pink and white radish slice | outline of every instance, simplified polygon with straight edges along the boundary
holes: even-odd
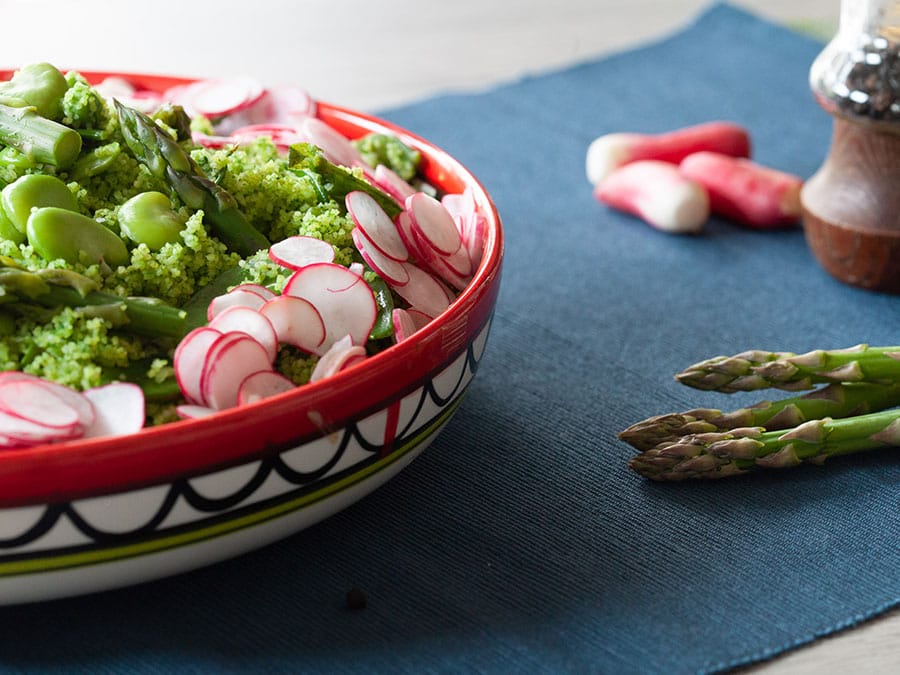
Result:
[[[86,390],[83,394],[92,404],[96,414],[94,422],[84,430],[84,438],[127,435],[136,433],[144,427],[146,413],[144,393],[138,385],[126,382],[114,382],[106,385]]]
[[[334,342],[318,361],[310,377],[310,382],[318,381],[331,376],[366,358],[365,348],[361,345],[355,344],[350,335],[346,335]]]
[[[408,262],[402,264],[411,278],[406,285],[392,287],[411,307],[431,317],[436,317],[449,306],[453,295],[440,280],[428,272]]]
[[[200,114],[213,120],[242,111],[252,106],[260,100],[265,93],[265,89],[259,81],[248,77],[235,77],[237,78],[204,80],[182,92],[191,108]]]
[[[207,310],[207,321],[211,321],[220,313],[229,307],[240,306],[258,310],[268,300],[277,295],[269,289],[260,285],[247,283],[236,286],[226,293],[215,297],[211,300]]]
[[[338,340],[348,334],[355,345],[365,344],[377,318],[377,307],[373,292],[364,279],[347,268],[333,263],[317,263],[305,267],[294,273],[285,286],[283,294],[305,299],[315,307],[322,319],[325,329],[325,338],[315,353],[323,354]]]
[[[259,310],[262,315],[269,320],[275,331],[279,343],[291,345],[309,354],[318,353],[326,337],[325,325],[318,311],[307,299],[285,295],[281,295],[273,298],[265,303]]]
[[[372,173],[373,180],[376,185],[395,199],[402,204],[408,198],[417,192],[410,184],[391,169],[384,165],[380,164],[375,167]]]
[[[349,167],[364,163],[360,154],[347,137],[344,136],[326,123],[314,117],[309,117],[302,120],[299,131],[307,141],[320,148],[327,159],[333,163]]]
[[[244,405],[295,389],[296,387],[293,381],[277,372],[264,370],[250,374],[239,384],[237,405]]]
[[[272,324],[267,317],[257,310],[246,307],[235,306],[226,309],[217,315],[209,322],[208,327],[217,330],[222,333],[242,333],[255,339],[265,350],[269,358],[270,365],[277,357],[278,337]]]
[[[310,236],[296,235],[272,244],[269,249],[269,258],[277,264],[292,270],[298,270],[310,264],[324,262],[333,262],[335,255],[334,247],[326,241]]]
[[[377,274],[392,286],[405,285],[409,280],[409,274],[402,262],[387,256],[370,240],[360,228],[356,227],[351,231],[351,237],[358,251],[365,261],[372,269]]]
[[[252,373],[272,369],[269,353],[256,339],[244,333],[234,332],[222,334],[209,348],[203,363],[200,381],[200,388],[203,402],[210,407],[221,410],[237,406],[239,386]]]
[[[375,246],[385,255],[397,261],[404,261],[408,259],[409,253],[397,228],[396,224],[372,196],[362,191],[352,191],[345,196],[345,204],[348,212],[356,225]]]
[[[178,384],[186,401],[191,404],[207,405],[202,393],[201,382],[208,353],[213,344],[222,336],[221,332],[206,325],[192,330],[181,340],[175,350],[173,358],[173,366]]]

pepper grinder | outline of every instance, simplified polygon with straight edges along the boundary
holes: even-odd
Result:
[[[900,293],[900,0],[842,0],[838,32],[814,61],[810,69],[810,86],[819,105],[833,117],[833,132],[829,152],[822,166],[805,184],[801,194],[804,229],[808,244],[819,263],[834,277],[848,284],[880,292]]]

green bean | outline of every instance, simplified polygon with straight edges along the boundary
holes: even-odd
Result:
[[[38,208],[32,212],[27,221],[26,234],[29,243],[37,253],[47,260],[62,259],[71,264],[80,263],[88,265],[101,262],[114,266],[127,264],[130,259],[130,255],[124,243],[115,233],[88,217],[73,211],[51,206]]]
[[[33,209],[41,207],[51,206],[74,211],[78,208],[77,201],[64,182],[54,176],[39,174],[25,174],[5,187],[0,194],[0,204],[11,224],[20,232],[24,234],[26,230],[26,223]]]
[[[119,224],[123,234],[137,243],[145,243],[152,251],[158,251],[167,243],[179,242],[179,236],[184,227],[185,219],[175,212],[168,197],[160,192],[150,191],[134,196],[119,207],[118,216]]]

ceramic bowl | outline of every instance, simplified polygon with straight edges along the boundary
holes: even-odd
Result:
[[[427,447],[459,407],[483,356],[499,287],[503,246],[501,224],[495,206],[479,181],[451,156],[417,136],[384,121],[339,107],[319,102],[317,115],[351,138],[375,131],[393,133],[422,152],[426,177],[445,191],[458,192],[469,187],[488,222],[484,257],[472,281],[445,312],[408,339],[332,377],[265,400],[203,418],[150,428],[132,436],[85,440],[0,452],[0,604],[31,602],[121,587],[194,569],[252,550],[297,532],[345,508],[392,478]],[[162,91],[183,79],[124,74],[142,87]],[[84,73],[93,82],[109,73]]]

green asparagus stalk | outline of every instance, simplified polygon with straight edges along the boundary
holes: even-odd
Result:
[[[872,347],[862,344],[851,348],[836,350],[814,350],[800,355],[788,352],[747,351],[730,357],[719,356],[695,364],[675,376],[680,383],[699,389],[719,391],[725,393],[771,388],[793,391],[812,389],[816,384],[838,382],[853,382],[886,383],[900,382],[900,346]]]
[[[33,107],[16,107],[0,103],[0,142],[18,150],[35,161],[63,168],[67,167],[73,163],[80,153],[82,145],[82,138],[75,130],[39,115]]]
[[[289,148],[289,164],[290,170],[311,179],[320,199],[324,201],[329,198],[343,205],[346,194],[355,191],[362,191],[372,196],[393,220],[403,209],[391,196],[346,169],[327,160],[317,147],[308,143],[296,143]]]
[[[71,271],[46,269],[33,272],[22,268],[8,258],[0,257],[0,306],[22,312],[37,308],[56,309],[63,307],[74,307],[88,313],[102,316],[118,327],[146,336],[179,339],[186,332],[185,312],[154,298],[122,297],[98,290],[93,280]]]
[[[826,417],[841,418],[875,412],[900,405],[900,383],[889,385],[869,383],[834,383],[805,394],[776,401],[762,401],[754,405],[726,412],[711,408],[699,408],[677,413],[658,415],[632,425],[620,433],[619,437],[641,451],[648,450],[664,442],[673,442],[684,435],[723,431],[743,427],[765,427],[768,431],[788,429],[807,421]]]
[[[116,100],[115,106],[121,130],[126,143],[136,158],[146,166],[154,175],[167,181],[172,189],[187,206],[196,209],[202,209],[215,235],[230,249],[245,257],[269,247],[269,240],[243,216],[231,194],[206,176],[185,150],[143,113],[123,105]]]
[[[808,421],[787,431],[767,431],[760,427],[738,428],[723,432],[713,432],[687,435],[673,442],[663,443],[632,458],[628,465],[635,471],[648,478],[660,481],[677,481],[691,479],[712,479],[738,475],[757,470],[793,467],[803,463],[822,463],[830,457],[900,445],[900,410],[893,409],[837,420],[826,418]]]

